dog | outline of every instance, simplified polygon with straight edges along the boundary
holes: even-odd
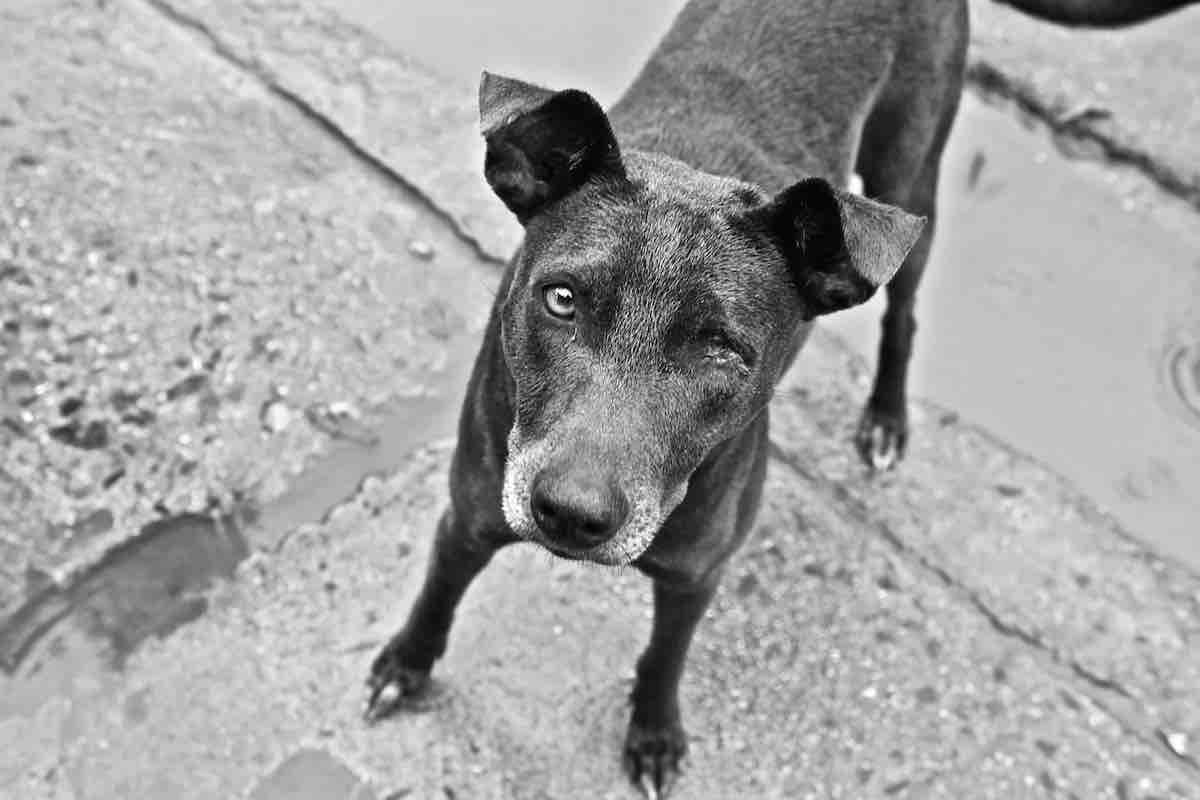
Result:
[[[449,479],[450,501],[438,524],[427,575],[406,623],[375,658],[369,677],[368,720],[384,717],[421,692],[445,647],[456,608],[468,586],[500,547],[529,540],[564,558],[635,567],[653,580],[654,618],[651,640],[637,663],[622,761],[631,780],[652,797],[664,796],[675,781],[687,745],[677,691],[692,635],[716,590],[725,564],[748,534],[758,509],[767,461],[768,402],[777,383],[796,357],[817,317],[858,305],[887,286],[877,373],[854,442],[872,468],[889,469],[903,454],[907,438],[905,383],[914,329],[914,297],[932,242],[939,161],[960,101],[968,41],[966,0],[691,0],[628,90],[608,112],[582,90],[557,91],[485,72],[478,93],[487,183],[524,227],[524,240],[504,274],[467,390]],[[1072,24],[1114,25],[1141,21],[1186,3],[1009,1],[1034,14]],[[861,177],[864,196],[844,190],[855,173]]]

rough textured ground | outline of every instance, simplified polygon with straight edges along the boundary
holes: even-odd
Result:
[[[165,516],[230,508],[240,496],[270,501],[310,459],[328,449],[331,436],[362,436],[371,411],[425,390],[453,345],[483,315],[487,298],[467,269],[445,286],[436,258],[468,253],[409,193],[364,169],[300,113],[287,113],[258,82],[224,66],[152,16],[119,3],[98,12],[91,3],[37,3],[9,13],[0,28],[0,154],[5,159],[0,204],[0,340],[4,355],[0,419],[0,620],[9,616],[27,582],[62,581],[149,521]]]
[[[165,16],[142,4],[37,1],[0,24],[6,169],[0,191],[4,334],[5,379],[4,478],[16,499],[3,526],[5,603],[20,597],[24,570],[52,581],[153,514],[225,504],[235,491],[280,494],[291,471],[341,436],[371,436],[374,408],[440,381],[441,361],[474,335],[497,275],[479,257],[503,257],[515,233],[478,181],[472,99],[307,3],[172,0]],[[1132,541],[1064,481],[943,409],[918,404],[914,448],[902,473],[868,481],[845,445],[863,393],[865,370],[834,337],[819,334],[773,405],[775,449],[763,518],[701,630],[683,695],[694,749],[679,797],[1193,798],[1200,795],[1200,578]],[[528,547],[506,551],[467,599],[431,711],[367,728],[358,721],[365,668],[412,598],[444,491],[448,442],[404,454],[323,520],[305,525],[250,558],[211,596],[206,616],[129,656],[122,671],[76,674],[47,700],[0,714],[0,796],[18,798],[496,798],[631,797],[616,765],[630,668],[648,630],[648,587],[634,574],[562,564]],[[127,474],[74,496],[69,482],[78,464],[121,457]],[[103,507],[113,516],[105,531],[48,535],[29,523],[60,513],[67,526]],[[128,386],[133,399],[119,412],[113,392]],[[96,421],[109,440],[85,438]]]

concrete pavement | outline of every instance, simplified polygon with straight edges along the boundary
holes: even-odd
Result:
[[[339,457],[331,430],[368,436],[380,420],[369,411],[423,390],[452,408],[455,366],[468,359],[497,271],[516,231],[477,175],[474,98],[307,3],[170,0],[154,7],[135,2],[27,4],[0,29],[10,75],[30,76],[36,89],[10,86],[2,100],[25,149],[10,149],[3,201],[21,333],[39,330],[51,343],[6,340],[11,353],[48,351],[63,317],[87,321],[95,309],[127,303],[116,316],[156,345],[126,354],[130,366],[78,379],[91,397],[111,398],[110,372],[163,388],[164,398],[179,406],[155,406],[149,449],[209,426],[213,437],[191,461],[245,465],[267,477],[208,467],[179,469],[166,455],[135,463],[168,464],[178,486],[199,493],[199,508],[173,498],[168,511],[206,510],[208,486],[258,489],[268,510],[316,453]],[[863,392],[864,366],[833,337],[819,333],[773,407],[776,445],[762,522],[705,623],[684,685],[685,720],[695,736],[681,797],[1194,797],[1200,795],[1200,581],[1194,574],[1136,544],[1069,485],[947,410],[920,404],[913,451],[902,472],[866,480],[845,443]],[[418,431],[390,450],[353,496],[320,520],[266,535],[246,528],[254,553],[204,597],[205,614],[163,639],[123,654],[123,669],[59,669],[53,639],[31,647],[0,688],[0,797],[35,798],[510,798],[629,797],[617,764],[628,672],[647,631],[648,587],[637,576],[552,561],[530,547],[502,556],[467,599],[431,711],[368,728],[357,719],[371,653],[396,625],[421,573],[429,532],[443,499],[450,426],[426,407],[404,406],[388,422]],[[66,397],[39,395],[6,445],[34,453],[108,452],[48,436]],[[230,326],[216,367],[179,376],[138,360],[206,352],[194,342]],[[13,566],[57,562],[40,539],[8,535]],[[56,262],[44,242],[92,241],[91,220],[114,229],[93,248],[64,248],[60,271],[39,269]],[[68,312],[27,320],[24,309],[71,296],[71,285],[90,279]],[[137,518],[137,500],[105,507],[134,509],[91,540],[95,548]],[[176,379],[221,387],[164,397]],[[71,619],[80,636],[94,636],[96,619]],[[223,278],[238,290],[204,294]]]

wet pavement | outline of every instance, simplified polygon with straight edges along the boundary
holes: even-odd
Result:
[[[943,215],[920,299],[920,332],[912,372],[913,392],[952,408],[1065,475],[1120,521],[1125,529],[1154,548],[1200,571],[1200,413],[1195,386],[1200,370],[1200,229],[1192,207],[1155,189],[1153,183],[1132,172],[1066,158],[1040,123],[1021,120],[1006,103],[989,104],[969,95],[948,148],[939,198]],[[829,322],[863,356],[873,356],[883,301],[879,299]]]
[[[443,490],[458,398],[503,257],[517,230],[480,181],[472,86],[447,81],[313,4],[208,0],[98,3],[25,0],[1,3],[0,142],[8,161],[0,194],[0,308],[4,360],[0,540],[0,798],[631,797],[616,768],[628,673],[647,630],[647,587],[637,576],[555,562],[532,548],[506,552],[469,595],[430,712],[367,728],[358,721],[364,670],[414,592]],[[817,337],[779,395],[767,510],[702,630],[683,698],[695,745],[682,797],[1192,797],[1200,795],[1200,581],[1186,523],[1197,511],[1185,489],[1199,468],[1192,417],[1196,235],[1192,211],[1138,174],[1060,159],[1044,129],[1020,125],[1012,109],[967,101],[942,181],[947,224],[931,272],[917,390],[913,455],[900,473],[868,481],[846,445],[865,387],[875,311],[847,317]],[[622,77],[607,41],[650,44],[601,27],[574,66]],[[398,9],[351,4],[345,10],[395,40]],[[647,9],[647,25],[666,24],[663,9]],[[1115,510],[1119,526],[1083,494]]]

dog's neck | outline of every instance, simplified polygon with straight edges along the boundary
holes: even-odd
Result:
[[[769,193],[776,193],[797,180],[814,176],[838,179],[838,166],[824,163],[816,154],[809,153],[803,164],[796,164],[795,153],[786,161],[756,142],[728,116],[678,107],[673,109],[648,109],[634,97],[622,99],[609,112],[618,140],[623,148],[664,154],[710,174],[731,177],[759,185]]]

